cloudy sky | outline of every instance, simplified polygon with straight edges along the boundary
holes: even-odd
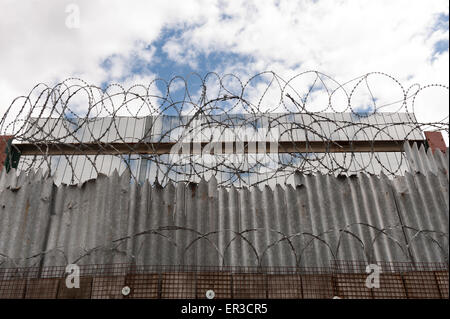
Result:
[[[233,73],[245,80],[258,72],[270,70],[286,80],[298,73],[317,69],[342,83],[372,71],[384,72],[393,76],[406,88],[415,83],[423,85],[438,83],[449,86],[449,5],[447,0],[308,0],[238,0],[124,1],[0,0],[0,111],[4,111],[16,96],[27,94],[35,84],[42,82],[52,85],[69,77],[80,77],[89,83],[103,88],[112,83],[121,83],[128,86],[147,83],[156,78],[169,79],[177,75],[186,76],[195,71],[203,76],[211,70],[220,74]],[[448,90],[431,89],[417,100],[416,110],[423,121],[436,121],[448,115]],[[392,81],[380,76],[381,81],[375,77],[373,82],[376,99],[394,100],[403,96]],[[327,101],[317,97],[316,101]]]

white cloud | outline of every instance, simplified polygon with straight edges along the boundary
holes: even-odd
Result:
[[[395,76],[407,87],[414,83],[441,83],[448,85],[448,51],[433,58],[434,44],[449,37],[449,30],[433,29],[440,13],[448,14],[449,4],[445,0],[420,1],[403,0],[389,1],[358,0],[282,1],[259,0],[221,1],[65,1],[55,0],[23,1],[3,0],[0,5],[0,110],[4,111],[14,97],[27,93],[38,81],[53,84],[71,76],[78,76],[95,85],[111,80],[131,85],[135,81],[151,81],[155,74],[132,75],[130,62],[137,58],[156,61],[154,48],[148,51],[146,46],[161,38],[162,30],[175,28],[181,31],[163,45],[163,49],[171,59],[194,68],[199,65],[199,56],[219,51],[225,55],[225,62],[215,67],[219,73],[234,72],[244,78],[266,69],[274,71],[284,79],[309,69],[322,71],[343,82],[372,71],[382,71]],[[441,119],[448,112],[448,98],[441,92],[430,96],[415,108],[424,121]],[[69,29],[65,26],[66,6],[72,2],[80,6],[80,29]],[[386,101],[397,98],[398,92],[391,83],[378,81],[374,90]],[[248,61],[226,60],[227,52],[252,58]],[[112,68],[108,71],[99,65],[109,57]],[[253,94],[256,100],[259,91],[257,87]],[[277,100],[277,94],[271,91],[270,96]],[[305,91],[305,85],[297,89]]]

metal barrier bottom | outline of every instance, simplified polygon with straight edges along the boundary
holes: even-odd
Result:
[[[367,270],[367,262],[353,261],[335,261],[328,267],[242,267],[166,266],[120,264],[98,265],[79,265],[79,288],[69,288],[73,275],[66,272],[66,266],[48,267],[6,268],[0,269],[0,298],[65,299],[124,299],[131,298],[160,299],[198,299],[207,298],[207,292],[213,290],[215,299],[329,299],[334,298],[351,299],[403,299],[418,298],[449,299],[449,282],[448,263],[416,263],[380,262],[374,263],[377,273]]]

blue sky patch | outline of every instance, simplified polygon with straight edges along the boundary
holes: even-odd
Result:
[[[435,24],[433,27],[433,31],[441,30],[445,30],[444,31],[449,29],[449,14],[447,13],[440,13]]]
[[[433,55],[440,54],[449,50],[449,41],[448,39],[444,39],[436,42],[434,46],[434,50]]]
[[[155,53],[151,61],[145,61],[136,57],[132,57],[134,61],[130,61],[132,67],[131,74],[146,74],[154,73],[162,79],[169,80],[175,76],[179,76],[186,77],[193,73],[199,73],[202,77],[211,71],[220,70],[229,65],[240,63],[244,65],[250,63],[254,60],[251,56],[239,54],[231,52],[217,51],[206,53],[199,51],[194,51],[196,60],[194,64],[184,63],[170,59],[168,55],[163,48],[168,41],[176,39],[181,41],[182,31],[178,29],[165,29],[158,40],[148,44],[146,48],[148,50],[155,49]],[[111,67],[111,58],[115,56],[113,55],[101,63],[101,67],[108,71]]]
[[[433,47],[433,51],[431,61],[432,62],[435,60],[438,55],[443,53],[449,50],[449,40],[448,38],[446,39],[442,39],[436,42]],[[441,13],[438,17],[435,24],[432,29],[434,31],[442,30],[443,31],[448,31],[449,29],[449,17],[448,13]]]
[[[136,54],[132,54],[125,62],[125,71],[121,78],[113,78],[111,77],[101,85],[104,90],[110,83],[121,82],[134,75],[149,75],[153,74],[162,81],[156,81],[156,85],[161,92],[166,92],[168,82],[175,77],[179,76],[187,80],[189,92],[194,95],[200,95],[201,85],[201,80],[210,72],[218,72],[220,76],[223,76],[222,72],[226,67],[240,65],[244,67],[255,60],[249,55],[244,55],[231,52],[220,51],[206,52],[198,51],[192,48],[191,54],[194,54],[194,63],[192,63],[192,56],[186,59],[186,63],[171,59],[168,54],[164,49],[164,45],[169,41],[183,41],[182,36],[186,29],[182,30],[177,28],[163,30],[159,39],[151,43],[145,44],[144,48],[149,51],[154,50],[153,58],[148,62]],[[180,78],[178,85],[171,85],[171,96],[172,101],[181,101],[185,99],[185,91]],[[101,62],[100,66],[109,73],[113,67],[114,60],[118,56],[113,54]]]

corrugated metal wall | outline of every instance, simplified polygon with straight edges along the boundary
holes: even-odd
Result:
[[[337,177],[330,175],[296,175],[295,185],[282,185],[253,188],[218,187],[215,178],[195,184],[169,184],[165,186],[130,183],[130,175],[126,172],[119,176],[117,172],[108,177],[103,175],[79,185],[54,185],[52,177],[43,177],[41,172],[27,176],[23,173],[1,171],[0,180],[0,267],[43,265],[48,266],[71,263],[86,264],[102,264],[128,262],[149,265],[181,264],[186,265],[203,265],[326,266],[334,259],[376,261],[448,262],[449,191],[448,154],[427,152],[414,146],[405,148],[409,161],[410,172],[393,179],[387,177],[361,174],[348,177]]]

